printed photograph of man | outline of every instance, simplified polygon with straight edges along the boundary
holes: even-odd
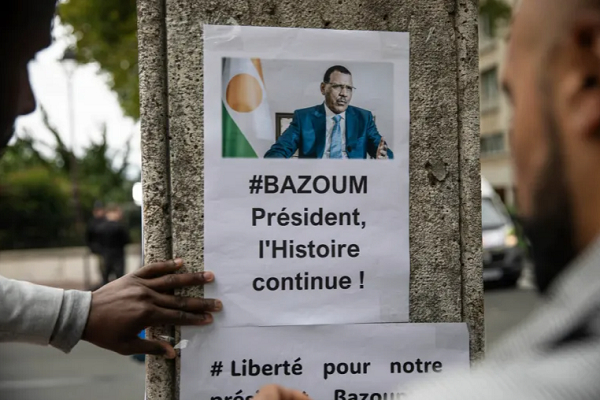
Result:
[[[297,153],[298,158],[319,159],[323,158],[342,159],[393,159],[393,153],[378,131],[372,112],[367,110],[350,105],[355,90],[350,70],[339,64],[326,69],[320,89],[325,101],[321,104],[295,111],[291,124],[265,154],[263,158],[291,158]]]

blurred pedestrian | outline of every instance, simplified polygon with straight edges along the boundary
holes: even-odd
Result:
[[[22,342],[52,346],[68,353],[82,339],[95,345],[124,355],[141,354],[151,354],[174,358],[177,354],[169,341],[143,339],[138,336],[140,331],[150,326],[177,325],[204,325],[212,322],[212,312],[221,310],[222,304],[217,300],[209,299],[183,298],[169,294],[174,290],[189,286],[201,286],[214,280],[212,272],[175,274],[183,266],[183,260],[178,259],[148,265],[93,292],[57,289],[8,279],[0,276],[0,341]],[[0,24],[3,34],[0,44],[0,155],[11,138],[16,117],[33,112],[36,106],[28,75],[28,64],[38,52],[51,44],[51,25],[55,15],[56,0],[20,0],[3,2],[0,8]]]
[[[530,239],[538,289],[543,295],[543,305],[495,349],[488,354],[484,363],[469,373],[439,377],[408,393],[407,399],[481,400],[524,399],[531,400],[600,399],[600,81],[600,0],[521,0],[515,10],[502,84],[513,107],[510,139],[516,174],[517,198],[525,234]],[[308,400],[303,394],[271,385],[260,392],[254,400]]]
[[[97,233],[104,266],[103,277],[103,285],[108,283],[112,275],[117,279],[123,276],[125,271],[125,246],[130,243],[130,238],[127,227],[123,224],[123,213],[121,208],[115,204],[109,204],[106,209],[104,220],[99,223],[97,227]]]
[[[105,210],[101,201],[96,201],[92,212],[93,214],[86,227],[85,241],[90,253],[95,256],[101,277],[104,277],[104,259],[102,255],[99,233],[99,227],[105,219]]]

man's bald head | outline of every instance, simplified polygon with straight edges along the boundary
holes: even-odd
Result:
[[[523,0],[515,13],[503,79],[503,85],[513,104],[513,117],[511,133],[511,144],[515,166],[518,205],[533,246],[539,284],[544,290],[570,261],[600,234],[600,173],[600,101],[600,0]]]

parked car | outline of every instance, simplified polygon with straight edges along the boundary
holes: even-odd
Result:
[[[503,202],[488,182],[482,177],[482,232],[483,254],[483,276],[484,282],[498,282],[507,286],[515,286],[521,275],[525,264],[525,250],[519,246],[519,239],[513,222]]]

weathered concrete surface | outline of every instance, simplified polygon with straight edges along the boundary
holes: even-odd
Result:
[[[204,197],[203,174],[204,159],[203,126],[203,75],[201,50],[203,45],[202,36],[202,11],[208,4],[204,1],[167,1],[167,41],[169,117],[171,162],[173,250],[176,255],[185,258],[188,269],[201,272],[204,268],[204,236],[203,201]],[[179,399],[180,360],[178,357],[174,399]],[[203,293],[200,288],[190,288],[184,294],[202,297]]]
[[[144,259],[146,263],[173,258],[171,234],[170,167],[168,137],[168,113],[167,90],[165,6],[164,0],[140,0],[138,4],[138,34],[142,148],[142,175],[144,214]],[[148,399],[173,399],[175,395],[174,388],[175,362],[159,357],[147,356],[146,394]],[[150,329],[147,336],[156,340],[161,336],[174,336],[174,327],[166,327],[158,329]]]
[[[339,29],[407,31],[411,34],[410,234],[411,256],[410,318],[412,322],[466,322],[470,323],[472,356],[475,360],[483,355],[483,303],[481,277],[481,254],[480,209],[477,38],[477,0],[345,0],[323,1],[311,0],[249,1],[225,0],[164,0],[165,4],[159,0],[140,0],[140,62],[143,72],[142,91],[157,90],[150,93],[141,93],[145,164],[151,163],[152,178],[156,183],[171,178],[171,214],[174,254],[186,259],[189,269],[203,270],[203,93],[202,25],[206,23]],[[148,399],[177,399],[175,386],[161,386],[175,382],[158,377],[170,371],[150,365]],[[168,70],[169,146],[170,162],[160,166],[164,153],[164,118],[164,93]],[[148,185],[148,167],[144,166],[145,188],[157,199],[169,201],[168,195]],[[153,238],[147,237],[146,248],[169,245],[169,239],[154,232]],[[145,217],[160,226],[158,219],[168,216],[160,211],[158,216],[146,209]],[[168,39],[166,46],[166,66],[160,62],[165,60],[164,28]]]
[[[459,180],[461,253],[463,320],[469,324],[471,359],[478,362],[483,359],[485,346],[484,315],[482,269],[481,230],[481,195],[479,123],[479,78],[478,33],[477,26],[478,0],[458,0],[456,11],[456,21],[458,72],[458,119],[460,176]]]

